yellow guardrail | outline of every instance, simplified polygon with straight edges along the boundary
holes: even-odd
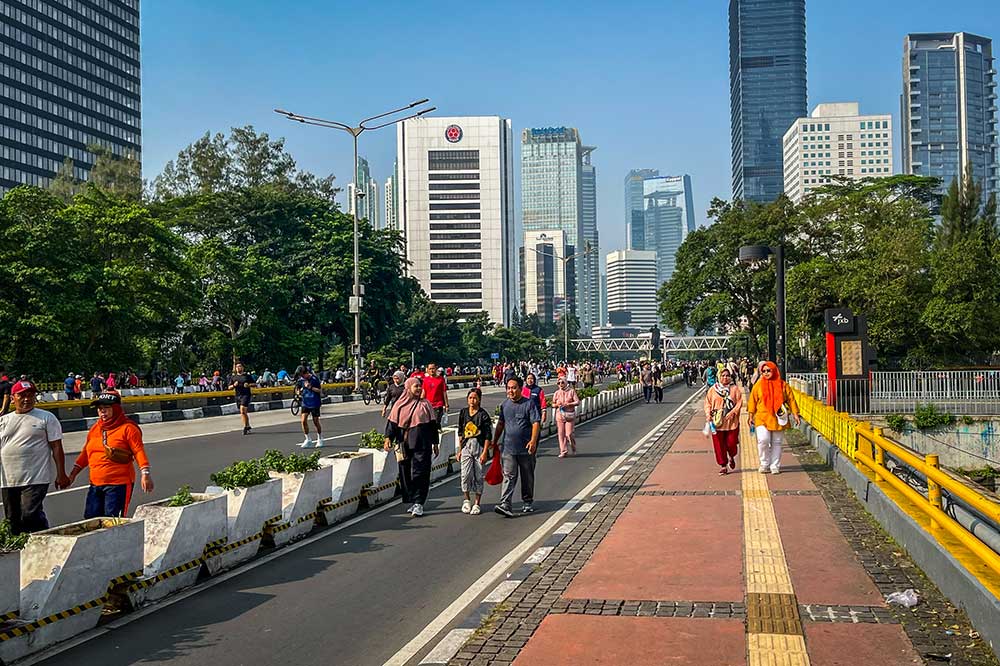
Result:
[[[930,454],[923,456],[884,436],[881,429],[837,411],[793,387],[793,391],[803,419],[828,441],[836,446],[858,466],[870,472],[878,483],[887,483],[927,515],[933,528],[942,528],[966,547],[990,569],[1000,575],[1000,556],[942,509],[942,490],[961,500],[966,505],[1000,526],[1000,504],[988,498],[939,467],[938,455]],[[928,495],[924,495],[896,476],[886,465],[886,453],[923,475],[927,479]]]

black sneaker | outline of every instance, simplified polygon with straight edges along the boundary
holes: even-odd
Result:
[[[528,503],[530,504],[524,504],[522,508],[522,514],[526,514],[533,513],[534,511],[533,504]]]
[[[494,509],[495,513],[502,515],[506,517],[511,518],[515,517],[514,512],[508,507],[497,504]]]

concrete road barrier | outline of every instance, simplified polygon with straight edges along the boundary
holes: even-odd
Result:
[[[281,480],[271,479],[262,484],[246,488],[238,488],[226,491],[216,487],[208,487],[205,493],[214,495],[221,494],[225,495],[227,503],[227,543],[214,551],[210,551],[210,556],[205,561],[211,575],[230,568],[251,558],[258,552],[266,526],[281,519]]]
[[[387,452],[382,450],[366,449],[357,449],[361,453],[371,452],[372,457],[373,469],[372,484],[366,493],[366,498],[369,506],[373,507],[390,501],[395,495],[398,485],[398,474],[399,468],[394,450]]]
[[[270,477],[281,480],[282,501],[281,522],[270,525],[265,529],[275,548],[304,537],[316,526],[321,504],[330,500],[332,485],[332,467],[325,466],[318,469],[300,473],[288,473],[270,472]]]
[[[9,552],[0,552],[0,622],[16,617],[20,604],[20,551],[11,551]]]
[[[320,464],[332,468],[332,477],[330,501],[323,506],[325,524],[331,525],[341,521],[354,514],[358,511],[363,489],[372,484],[373,474],[373,455],[367,450],[357,452],[348,452],[320,458]]]

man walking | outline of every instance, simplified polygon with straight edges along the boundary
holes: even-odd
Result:
[[[442,423],[443,415],[448,411],[449,407],[447,392],[447,382],[445,377],[439,374],[436,363],[427,363],[426,369],[426,373],[422,380],[424,394],[424,398],[432,405],[439,427]]]
[[[524,398],[522,380],[515,376],[506,382],[507,399],[502,403],[494,436],[494,443],[501,442],[500,447],[502,457],[503,481],[500,500],[494,512],[507,517],[513,517],[512,500],[514,489],[520,477],[522,502],[522,514],[533,513],[534,475],[541,417],[539,405],[536,400]]]
[[[230,390],[234,390],[235,398],[241,417],[243,425],[243,435],[247,435],[251,432],[251,428],[249,418],[249,409],[252,397],[252,388],[255,384],[251,376],[245,372],[245,366],[240,362],[235,364],[234,373],[230,376],[228,386]]]
[[[301,397],[301,425],[304,435],[304,441],[300,446],[304,448],[317,447],[323,447],[322,430],[320,419],[320,414],[322,399],[322,386],[320,380],[313,374],[309,368],[305,368],[295,386]],[[311,441],[309,435],[309,419],[311,415],[317,434],[315,442]]]
[[[35,408],[37,390],[31,381],[17,381],[12,388],[15,411],[0,418],[0,489],[5,515],[14,534],[44,530],[49,526],[42,506],[50,483],[54,482],[57,488],[67,487],[70,483],[65,471],[65,456],[63,451],[61,424],[51,412]]]

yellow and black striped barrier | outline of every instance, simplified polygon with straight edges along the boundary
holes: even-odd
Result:
[[[191,561],[172,568],[149,578],[139,580],[126,587],[124,592],[132,592],[148,588],[160,582],[190,570],[200,567],[204,562],[204,557],[201,556]]]
[[[388,489],[393,488],[399,485],[398,479],[394,481],[377,487],[367,486],[362,491],[362,495],[368,496],[377,494],[382,491]]]

